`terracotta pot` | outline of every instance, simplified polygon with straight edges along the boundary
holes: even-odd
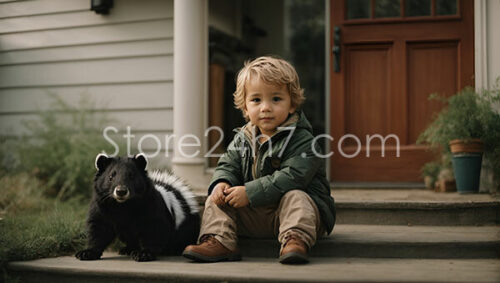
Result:
[[[456,185],[456,181],[454,180],[448,180],[442,179],[437,181],[437,185],[435,189],[436,192],[453,192],[457,191]]]
[[[479,139],[473,139],[465,143],[464,140],[457,139],[449,142],[450,149],[453,154],[460,153],[482,153],[483,151],[483,142]]]

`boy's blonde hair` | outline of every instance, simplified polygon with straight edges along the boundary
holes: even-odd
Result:
[[[279,58],[267,56],[263,56],[251,61],[246,61],[243,67],[237,75],[236,90],[233,95],[236,108],[241,110],[248,121],[248,117],[245,112],[245,99],[246,95],[245,90],[245,84],[255,75],[266,83],[277,85],[284,85],[286,86],[291,98],[291,106],[297,109],[305,101],[304,91],[300,86],[299,78],[295,69],[291,64],[284,60]]]

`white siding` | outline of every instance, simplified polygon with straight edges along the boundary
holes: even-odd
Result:
[[[109,116],[117,121],[116,125],[120,131],[115,139],[123,138],[125,127],[130,126],[135,137],[132,141],[136,146],[142,136],[152,134],[160,139],[163,153],[154,161],[168,166],[172,153],[165,159],[165,137],[173,133],[173,0],[115,0],[110,15],[104,16],[90,11],[90,0],[56,0],[0,1],[0,130],[2,135],[23,134],[22,121],[33,117],[36,110],[50,107],[48,93],[57,94],[70,103],[77,103],[81,95],[90,96],[99,110],[108,112]],[[155,141],[150,138],[143,142],[143,149],[147,152],[156,151]]]
[[[500,49],[500,37],[497,30],[500,26],[500,17],[498,16],[500,12],[500,2],[498,1],[489,0],[487,3],[487,44],[488,76],[489,89],[495,85],[496,79],[500,77],[500,52],[498,52]]]

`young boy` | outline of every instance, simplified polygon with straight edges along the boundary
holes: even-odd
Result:
[[[237,244],[238,235],[257,238],[277,237],[281,244],[280,263],[308,263],[307,251],[314,245],[317,238],[332,231],[335,220],[334,200],[330,195],[330,188],[326,176],[324,161],[318,157],[319,149],[313,142],[312,128],[303,113],[298,109],[304,100],[303,91],[300,87],[298,75],[293,67],[284,60],[271,57],[260,57],[251,62],[247,62],[238,75],[237,88],[234,94],[235,105],[242,111],[248,123],[238,131],[225,154],[220,158],[209,188],[200,234],[199,244],[186,247],[183,256],[196,261],[208,262],[242,260]]]

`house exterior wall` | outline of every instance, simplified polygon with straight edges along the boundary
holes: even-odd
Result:
[[[476,89],[489,88],[493,86],[496,80],[500,75],[500,53],[497,51],[500,50],[500,38],[498,35],[498,27],[500,27],[500,18],[497,16],[500,12],[500,1],[492,0],[475,0],[475,73]]]
[[[32,1],[0,1],[0,130],[2,135],[23,133],[20,121],[34,117],[35,111],[49,107],[47,93],[54,93],[71,103],[76,103],[81,95],[89,95],[97,104],[97,108],[108,112],[110,117],[116,120],[120,139],[126,133],[125,129],[128,125],[135,136],[131,143],[136,144],[143,135],[152,134],[159,138],[165,151],[165,136],[173,133],[173,0],[115,0],[109,16],[99,15],[90,10],[90,0],[37,0]],[[152,138],[144,140],[142,147],[145,152],[155,151],[157,147]],[[164,151],[156,160],[168,166],[172,154],[166,159]]]
[[[500,38],[499,34],[500,22],[500,17],[497,15],[500,15],[500,1],[488,0],[487,3],[487,39],[488,51],[487,56],[489,64],[488,65],[488,80],[489,86],[492,86],[500,75]]]

